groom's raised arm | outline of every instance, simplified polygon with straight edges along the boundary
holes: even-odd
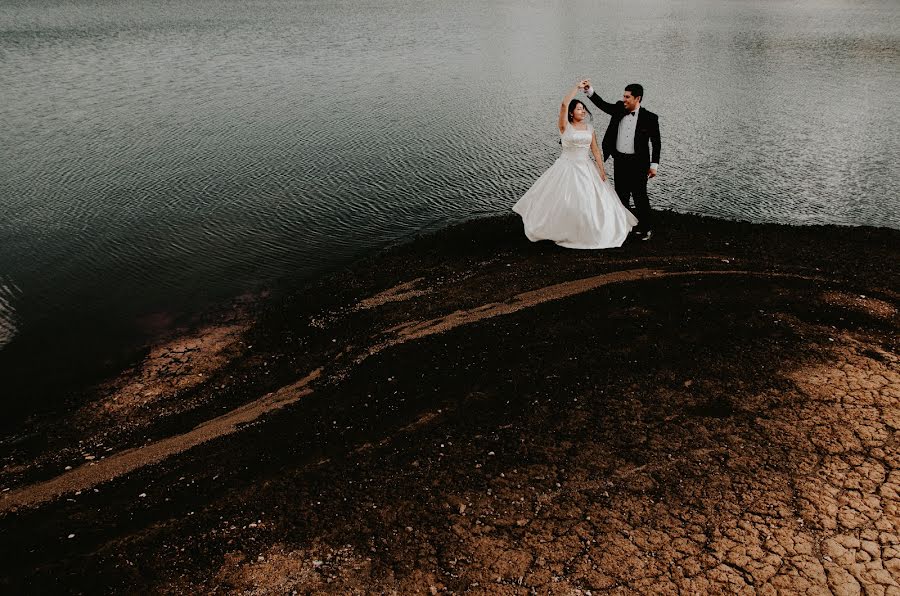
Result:
[[[615,104],[612,104],[605,101],[598,95],[594,91],[589,81],[586,80],[582,83],[586,83],[585,88],[585,92],[589,100],[606,113],[612,115],[615,110]]]

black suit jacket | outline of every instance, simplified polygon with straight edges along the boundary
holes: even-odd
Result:
[[[657,115],[642,107],[638,110],[634,143],[636,156],[649,167],[650,163],[659,163],[660,155],[660,135],[658,119]],[[602,142],[602,148],[604,160],[615,153],[619,124],[625,113],[624,101],[619,101],[613,104],[607,102],[595,93],[588,97],[599,108],[612,116]],[[652,156],[651,158],[650,144],[652,144]]]

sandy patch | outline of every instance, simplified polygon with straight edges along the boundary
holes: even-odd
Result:
[[[829,304],[839,306],[878,318],[889,319],[896,317],[898,313],[896,308],[891,304],[885,301],[862,294],[854,294],[847,292],[832,291],[823,293],[822,300]]]
[[[210,376],[240,354],[239,344],[244,332],[250,327],[247,323],[205,327],[190,335],[153,347],[145,359],[136,367],[100,387],[98,393],[102,396],[98,401],[87,406],[83,414],[92,417],[124,419],[136,410],[154,405],[158,401],[168,399],[181,392],[197,387],[208,381]]]
[[[65,494],[85,490],[145,466],[153,464],[188,450],[200,444],[235,432],[243,425],[251,422],[265,414],[292,404],[313,391],[307,385],[319,378],[322,369],[318,369],[298,382],[199,425],[190,432],[168,438],[137,448],[126,450],[99,461],[93,461],[50,480],[5,493],[0,498],[0,514],[22,507],[31,507]]]
[[[352,310],[365,310],[375,308],[391,302],[400,302],[428,294],[432,291],[430,288],[420,289],[416,289],[424,280],[423,276],[413,280],[399,284],[391,288],[366,299],[361,300]]]

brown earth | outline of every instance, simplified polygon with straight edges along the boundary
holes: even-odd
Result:
[[[314,593],[771,593],[900,594],[900,368],[897,350],[900,232],[885,229],[754,225],[663,213],[654,239],[606,251],[573,251],[525,241],[516,218],[476,220],[384,252],[296,292],[275,292],[257,304],[238,303],[192,331],[148,347],[146,359],[94,388],[80,388],[81,408],[23,431],[42,440],[5,445],[0,473],[0,587],[9,592]]]

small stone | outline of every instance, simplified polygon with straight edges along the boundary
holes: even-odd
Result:
[[[141,498],[146,498],[147,494],[146,493],[142,493],[138,495],[140,499]]]
[[[458,509],[460,514],[462,514],[465,512],[466,508],[466,504],[462,503],[461,502]]]
[[[71,539],[75,537],[75,534],[73,533],[68,535],[68,539]]]

